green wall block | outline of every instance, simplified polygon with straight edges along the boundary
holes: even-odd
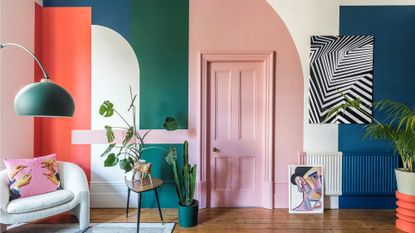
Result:
[[[166,153],[159,150],[148,150],[143,154],[142,158],[148,162],[152,162],[152,177],[162,179],[165,183],[158,189],[160,204],[162,208],[178,208],[178,199],[175,186],[173,173],[172,168],[165,160]],[[144,208],[157,208],[157,204],[155,199],[155,195],[153,191],[143,193],[142,206]],[[181,168],[183,161],[183,144],[178,144],[173,146],[177,148],[178,163]],[[164,148],[167,150],[171,145],[156,145]],[[145,146],[151,146],[150,144]]]
[[[167,116],[172,116],[179,120],[181,128],[188,128],[188,64],[189,4],[188,0],[134,0],[132,3],[132,16],[131,44],[134,49],[139,62],[140,70],[140,128],[145,129],[158,129],[162,128],[162,123]]]

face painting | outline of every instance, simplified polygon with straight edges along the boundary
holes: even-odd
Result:
[[[307,190],[306,191],[307,195],[310,200],[314,200],[317,201],[321,199],[322,188],[319,171],[318,170],[320,169],[311,169],[308,173],[303,176],[305,177],[303,177],[307,184],[310,188]]]
[[[300,172],[293,175],[292,179],[292,183],[297,186],[299,192],[303,194],[303,200],[301,204],[297,206],[294,210],[299,211],[311,211],[321,207],[322,189],[321,173],[321,169],[317,167],[314,167],[303,173]]]

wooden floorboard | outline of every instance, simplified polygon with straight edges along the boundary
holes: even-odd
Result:
[[[192,228],[182,228],[177,225],[174,232],[180,233],[181,232],[190,233],[194,232],[203,233],[266,233],[270,232],[277,233],[295,233],[299,232],[314,233],[318,232],[337,233],[369,233],[376,232],[383,233],[402,232],[395,229],[395,210],[326,210],[324,214],[290,215],[286,209],[281,209],[269,210],[258,208],[212,208],[210,209],[201,209],[199,215],[199,225]],[[126,216],[125,209],[91,209],[91,223],[126,222],[136,222],[136,209],[131,209],[128,219]],[[157,209],[142,209],[141,216],[141,222],[158,222],[159,220]],[[67,214],[66,214],[44,220],[42,223],[69,223],[76,222],[75,218]],[[177,209],[162,209],[165,222],[177,222]]]

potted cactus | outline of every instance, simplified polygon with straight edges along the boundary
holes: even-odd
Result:
[[[177,164],[177,153],[175,148],[171,147],[169,152],[166,157],[166,161],[171,165],[173,170],[177,193],[179,198],[179,205],[178,209],[179,225],[183,227],[191,227],[198,224],[198,201],[194,199],[196,181],[197,167],[196,165],[189,165],[188,146],[188,141],[185,141],[183,147],[184,145],[183,156],[183,165],[180,170]]]

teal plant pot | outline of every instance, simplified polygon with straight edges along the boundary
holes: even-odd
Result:
[[[178,212],[179,225],[182,227],[190,227],[194,226],[198,224],[198,202],[197,200],[193,200],[193,204],[190,206],[184,206],[179,203]]]

